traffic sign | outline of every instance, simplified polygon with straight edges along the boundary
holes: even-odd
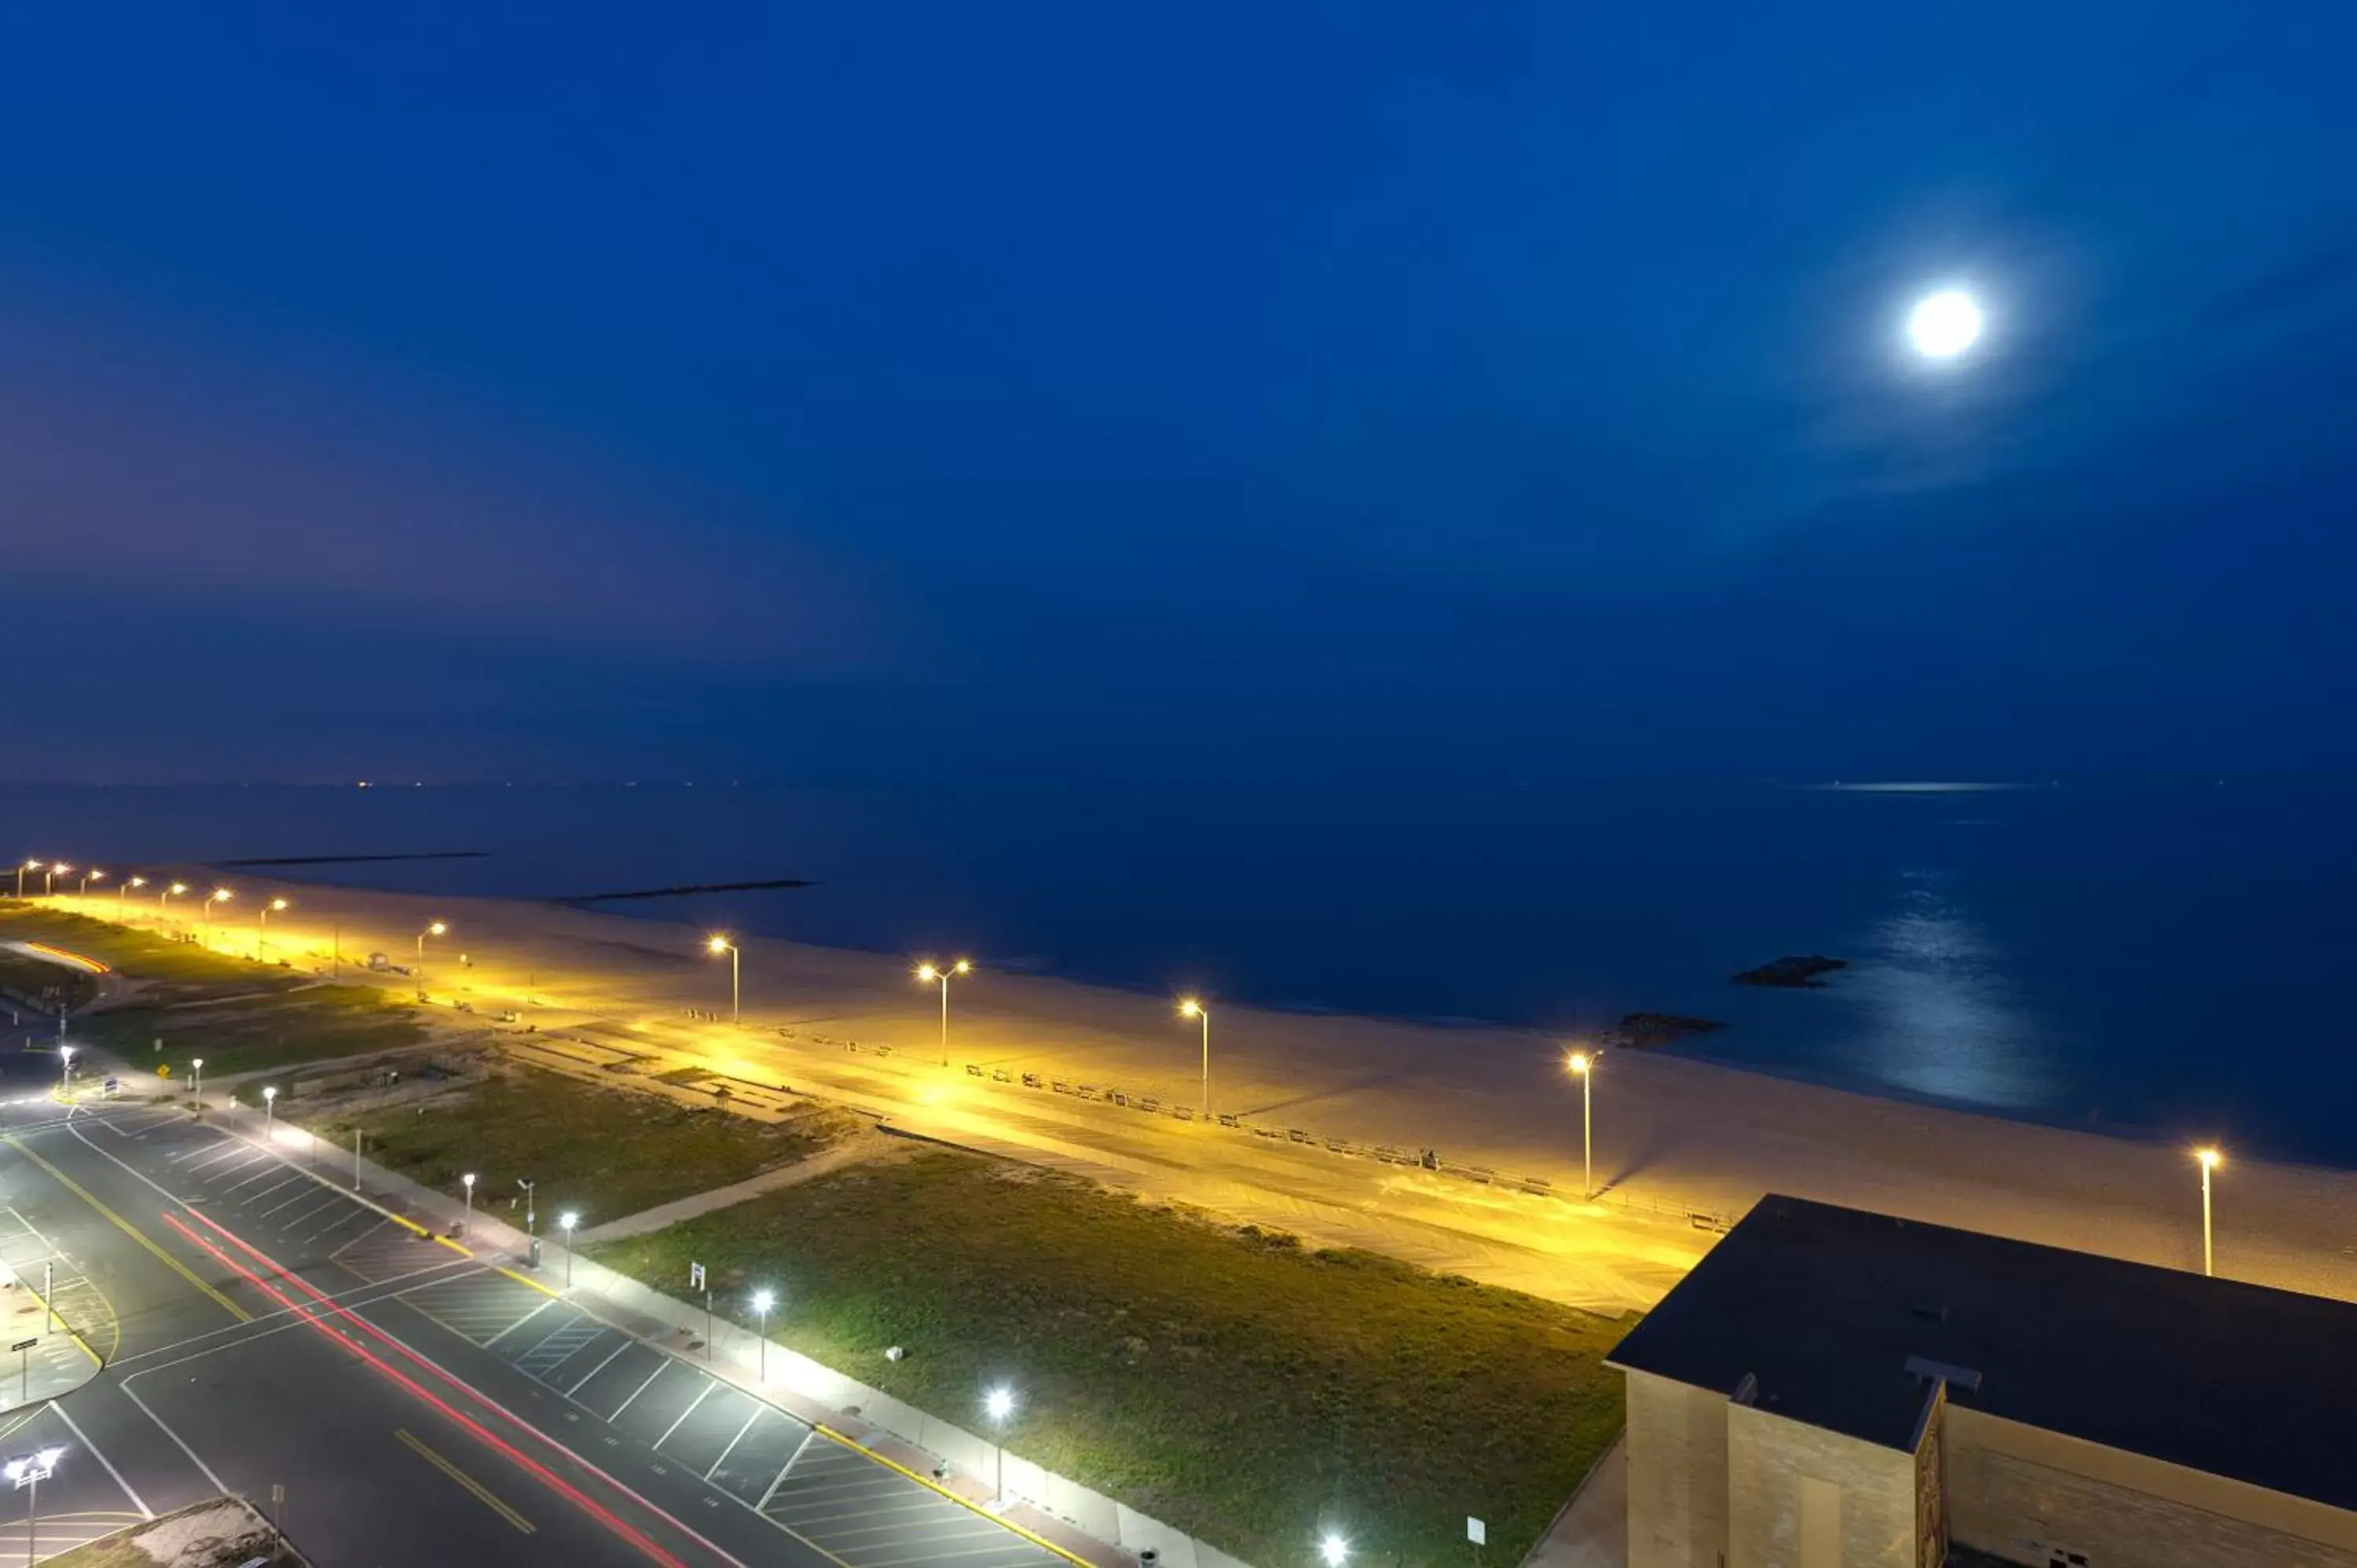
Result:
[[[27,1351],[31,1348],[38,1346],[39,1340],[37,1337],[20,1341],[10,1347],[10,1353],[20,1353]]]
[[[1474,1545],[1486,1545],[1486,1526],[1483,1520],[1469,1516],[1467,1520],[1467,1539]]]
[[[705,1288],[705,1269],[702,1263],[691,1262],[690,1279],[691,1289],[699,1290]]]

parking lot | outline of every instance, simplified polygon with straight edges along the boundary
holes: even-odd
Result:
[[[982,1515],[819,1434],[811,1426],[677,1357],[656,1349],[522,1282],[487,1270],[427,1283],[399,1294],[404,1302],[563,1394],[587,1415],[648,1446],[665,1463],[686,1470],[852,1568],[914,1568],[920,1564],[953,1563],[959,1568],[1055,1568],[1063,1561]],[[371,1237],[380,1250],[406,1250]]]

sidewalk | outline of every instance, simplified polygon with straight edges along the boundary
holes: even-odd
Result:
[[[863,1419],[861,1406],[835,1406],[780,1382],[798,1369],[815,1369],[848,1391],[858,1388],[773,1340],[766,1353],[771,1374],[765,1383],[758,1372],[764,1358],[759,1336],[716,1316],[707,1345],[705,1308],[672,1299],[583,1256],[573,1259],[570,1290],[544,1282],[526,1263],[530,1247],[523,1232],[478,1208],[469,1220],[464,1205],[281,1121],[274,1123],[268,1141],[291,1166],[470,1255],[705,1370],[959,1502],[991,1515],[1083,1568],[1136,1568],[1136,1554],[1089,1533],[1029,1500],[1013,1500],[999,1509],[990,1481],[998,1456],[987,1444],[941,1423],[942,1437],[963,1437],[957,1464]],[[201,1114],[210,1124],[257,1144],[264,1142],[265,1115],[249,1107],[215,1105],[210,1095]],[[1217,1568],[1231,1562],[1171,1531],[1189,1551],[1160,1554],[1174,1568]],[[1003,1462],[1009,1498],[1017,1498],[1019,1483],[1042,1472],[1009,1452]],[[544,1237],[543,1273],[563,1278],[562,1248]]]

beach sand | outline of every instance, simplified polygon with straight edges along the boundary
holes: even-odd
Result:
[[[915,960],[752,937],[742,940],[743,1029],[688,1019],[691,1007],[728,1018],[730,967],[689,927],[536,903],[424,897],[227,877],[189,866],[185,880],[239,890],[214,943],[251,955],[255,900],[283,894],[293,906],[270,922],[271,955],[307,965],[336,944],[350,967],[374,950],[407,965],[431,921],[451,928],[427,942],[422,980],[439,1002],[463,989],[483,1013],[518,1005],[546,1031],[603,1021],[667,1051],[859,1102],[914,1129],[1039,1157],[1256,1222],[1285,1222],[1316,1240],[1353,1241],[1544,1294],[1606,1307],[1646,1305],[1709,1245],[1684,1210],[1736,1215],[1771,1190],[2176,1267],[2201,1265],[2199,1173],[2188,1151],[1854,1093],[1629,1049],[1604,1052],[1594,1079],[1596,1181],[1612,1195],[1670,1210],[1669,1219],[1503,1192],[1035,1092],[975,1085],[963,1063],[1100,1084],[1192,1105],[1200,1096],[1200,1035],[1167,997],[982,969],[952,983],[952,1071],[939,1070],[940,992],[912,976]],[[1448,1161],[1550,1177],[1561,1197],[1577,1197],[1581,1181],[1580,1085],[1563,1067],[1564,1044],[1523,1032],[1254,1009],[1211,999],[1211,1098],[1217,1111],[1318,1135],[1437,1152]],[[2220,1274],[2357,1299],[2357,1174],[2237,1158],[2215,1177]],[[895,1047],[889,1064],[844,1051],[845,1040]],[[113,898],[58,901],[112,919]]]

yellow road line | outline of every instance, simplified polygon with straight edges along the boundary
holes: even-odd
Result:
[[[497,1513],[522,1533],[535,1533],[536,1526],[472,1477],[405,1429],[396,1429],[395,1435],[403,1443]]]
[[[27,1294],[43,1307],[45,1314],[45,1328],[48,1316],[53,1316],[96,1367],[103,1367],[107,1360],[99,1355],[70,1320],[20,1276],[18,1282]],[[111,1353],[120,1351],[121,1324],[111,1303],[93,1283],[85,1276],[82,1282],[99,1299],[105,1307],[113,1332]]]
[[[252,1315],[231,1301],[119,1215],[51,1163],[13,1136],[5,1140],[91,1206],[96,1211],[140,1244],[241,1322],[252,1321]]]

